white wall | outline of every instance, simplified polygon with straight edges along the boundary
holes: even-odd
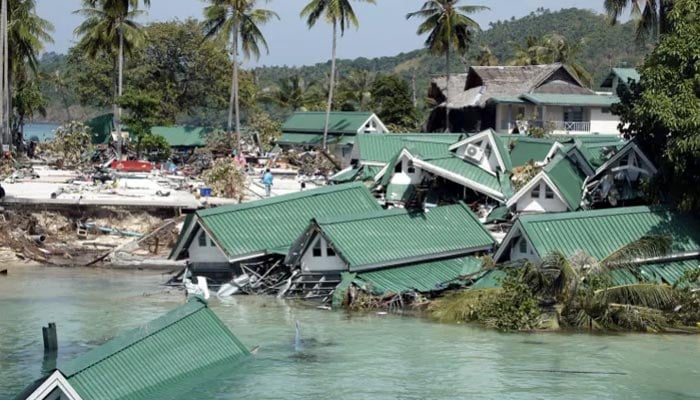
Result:
[[[220,249],[216,245],[212,245],[213,241],[207,235],[206,242],[206,246],[200,246],[199,239],[199,235],[204,231],[198,229],[194,239],[190,245],[189,249],[189,261],[195,263],[228,263],[228,259]]]
[[[424,177],[424,173],[421,169],[414,165],[414,173],[409,173],[410,160],[406,157],[401,157],[403,158],[399,161],[401,164],[401,172],[387,171],[387,173],[392,173],[391,184],[400,185],[407,185],[411,184],[416,185],[421,183]]]
[[[558,198],[555,193],[554,198],[548,199],[546,197],[546,189],[547,185],[544,181],[540,181],[539,185],[540,189],[539,197],[533,198],[532,193],[536,188],[531,189],[528,193],[524,194],[518,201],[516,205],[516,212],[522,213],[523,212],[541,213],[546,212],[561,212],[568,211],[568,206]]]
[[[619,133],[618,128],[620,121],[619,116],[614,115],[610,112],[611,113],[603,113],[601,108],[590,108],[591,122],[591,132],[600,133]]]
[[[337,255],[332,256],[328,256],[327,249],[327,244],[324,238],[317,234],[312,240],[306,251],[302,256],[301,263],[302,272],[314,272],[337,271],[346,271],[348,268],[344,261]],[[322,257],[313,257],[313,249],[319,240],[321,244]]]
[[[481,144],[478,146],[486,155],[490,149],[490,153],[489,157],[484,156],[480,161],[479,166],[486,171],[490,171],[495,174],[496,172],[500,170],[500,166],[498,162],[497,153],[496,155],[497,149],[493,148],[490,141],[488,137],[484,137],[481,141]],[[466,155],[468,144],[462,146],[456,150],[456,155],[470,161],[472,160]]]
[[[510,260],[513,261],[524,259],[526,259],[534,263],[539,262],[539,259],[527,241],[522,235],[512,241],[510,253]],[[521,252],[521,247],[520,249],[521,242],[524,242],[526,247],[525,252]]]

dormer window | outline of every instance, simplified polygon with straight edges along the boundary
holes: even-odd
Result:
[[[545,198],[548,199],[553,199],[554,197],[554,193],[552,189],[548,186],[546,186],[545,189]]]
[[[534,198],[539,198],[541,193],[540,184],[537,184],[533,189],[531,193],[531,197]]]

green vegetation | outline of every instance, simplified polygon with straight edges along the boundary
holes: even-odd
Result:
[[[697,67],[700,63],[700,5],[697,1],[678,0],[669,18],[669,32],[662,35],[659,44],[646,59],[640,70],[641,79],[639,83],[620,88],[621,104],[614,106],[613,112],[621,116],[621,127],[627,135],[636,139],[645,152],[660,169],[660,174],[654,187],[657,198],[669,200],[686,210],[700,211],[700,116],[700,93],[699,89],[700,71]]]
[[[332,110],[334,98],[334,89],[336,73],[336,53],[337,47],[338,29],[340,29],[340,35],[343,36],[346,28],[352,26],[356,28],[359,26],[359,22],[352,7],[350,0],[338,0],[334,1],[316,0],[311,0],[302,10],[300,16],[305,18],[309,28],[312,28],[318,21],[322,17],[333,26],[333,30],[332,51],[330,75],[328,88],[328,100],[326,110],[326,119],[323,137],[322,149],[327,151],[327,140],[331,110]],[[373,4],[375,0],[357,0]]]
[[[642,41],[648,38],[656,38],[660,34],[664,34],[669,32],[670,22],[669,16],[673,9],[675,0],[644,1],[634,0],[605,0],[604,5],[612,23],[616,23],[625,10],[629,8],[636,25],[636,36],[638,40]]]
[[[527,37],[524,44],[517,43],[513,43],[514,49],[514,57],[509,61],[508,65],[534,65],[556,63],[561,63],[568,67],[571,72],[585,85],[593,87],[592,76],[579,61],[579,56],[583,43],[579,42],[574,44],[568,42],[566,38],[559,34],[553,33],[539,38],[532,36]]]
[[[88,128],[83,123],[74,121],[61,126],[56,131],[55,138],[52,144],[53,150],[61,155],[66,166],[75,166],[81,163],[83,155],[90,153],[90,149],[92,145],[92,138]]]
[[[450,62],[452,53],[462,56],[467,52],[472,41],[473,32],[481,29],[477,22],[467,16],[482,10],[487,10],[489,7],[477,6],[458,6],[459,0],[431,0],[425,2],[420,10],[407,14],[406,18],[420,17],[424,21],[418,26],[417,35],[429,34],[424,45],[433,55],[445,56],[445,70],[447,82],[445,95],[448,103],[450,98]],[[450,108],[446,106],[446,131],[450,131]]]
[[[235,112],[236,143],[235,147],[240,154],[241,138],[239,74],[238,55],[240,48],[246,58],[254,57],[259,58],[261,47],[269,51],[267,43],[259,27],[274,18],[279,18],[276,13],[270,10],[256,8],[257,0],[210,0],[211,5],[205,8],[205,19],[204,26],[206,38],[218,38],[227,41],[232,38],[231,50],[233,71],[227,127],[230,134],[232,133],[234,112]],[[229,143],[233,141],[230,136]]]
[[[420,129],[420,121],[418,113],[411,97],[411,92],[408,83],[404,80],[394,75],[378,76],[373,82],[371,93],[371,108],[387,126],[388,129],[393,132],[408,132],[415,131]]]
[[[451,294],[435,301],[429,308],[429,312],[437,319],[448,322],[475,321],[496,329],[508,331],[555,328],[560,326],[571,329],[599,331],[616,330],[628,330],[644,332],[656,332],[690,327],[696,323],[700,312],[697,306],[700,296],[690,288],[698,283],[699,273],[689,274],[674,287],[649,281],[637,268],[637,260],[667,255],[671,248],[671,239],[660,236],[647,236],[622,248],[600,261],[582,252],[575,254],[569,258],[559,253],[549,254],[539,266],[528,262],[504,267],[505,275],[499,289],[469,289]],[[639,283],[614,286],[611,275],[623,271],[636,277]]]

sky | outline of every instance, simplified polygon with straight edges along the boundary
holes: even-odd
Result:
[[[347,30],[338,43],[338,58],[346,58],[392,56],[420,48],[425,39],[416,35],[419,20],[406,20],[405,15],[420,8],[423,0],[377,0],[375,5],[359,2],[352,3],[360,21],[360,28]],[[281,18],[271,22],[262,29],[270,48],[270,54],[263,54],[260,59],[247,61],[247,66],[266,65],[282,65],[295,66],[312,64],[329,60],[331,52],[331,28],[321,20],[311,31],[299,16],[300,11],[309,0],[272,0],[268,3],[260,2],[261,6],[276,11]],[[604,0],[467,0],[461,4],[490,6],[490,10],[477,13],[472,16],[485,30],[490,22],[524,16],[540,7],[556,10],[563,8],[576,7],[602,12]],[[38,14],[54,24],[54,43],[46,45],[46,50],[64,54],[77,41],[72,31],[81,23],[81,17],[72,13],[81,7],[81,0],[37,0]],[[202,0],[152,0],[148,15],[142,18],[144,23],[177,19],[183,20],[192,17],[202,19],[202,10],[206,3]]]

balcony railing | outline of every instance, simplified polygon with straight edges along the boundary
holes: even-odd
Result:
[[[591,121],[554,121],[532,120],[525,120],[509,121],[505,120],[501,122],[501,129],[506,129],[510,132],[517,127],[521,133],[527,132],[531,128],[535,127],[544,129],[547,131],[584,132],[591,132]]]

